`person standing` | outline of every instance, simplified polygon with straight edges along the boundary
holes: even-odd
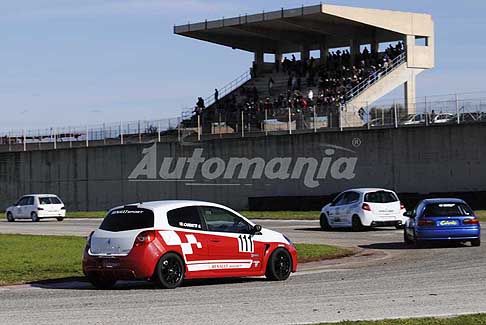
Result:
[[[217,103],[219,99],[219,93],[218,89],[215,89],[214,95],[214,99],[215,103]]]
[[[271,76],[268,82],[268,92],[270,97],[274,96],[273,95],[273,93],[274,81],[272,77]]]

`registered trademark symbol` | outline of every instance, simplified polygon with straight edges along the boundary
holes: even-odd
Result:
[[[352,141],[352,143],[353,147],[357,148],[361,146],[362,142],[363,141],[359,138],[354,138]]]

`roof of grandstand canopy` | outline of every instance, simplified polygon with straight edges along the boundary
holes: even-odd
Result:
[[[329,48],[349,47],[351,40],[356,40],[363,44],[369,44],[373,42],[391,42],[404,39],[404,35],[413,35],[423,37],[433,36],[434,30],[432,17],[427,14],[347,7],[322,4],[318,5],[247,15],[230,18],[182,25],[174,27],[174,33],[181,35],[238,49],[254,52],[261,51],[268,53],[284,53],[299,52],[304,45],[311,50],[321,49],[321,44],[325,44]]]

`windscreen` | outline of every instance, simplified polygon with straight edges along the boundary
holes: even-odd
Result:
[[[435,204],[431,204],[427,205],[424,211],[424,217],[441,217],[446,216],[444,217],[453,216],[472,216],[474,215],[471,209],[467,205],[460,203],[439,203]]]
[[[398,200],[397,196],[394,193],[385,191],[378,191],[374,192],[371,192],[366,194],[364,200],[365,202],[372,203],[388,203],[397,202]]]
[[[105,218],[101,224],[100,229],[103,230],[115,232],[132,230],[150,228],[154,227],[154,213],[150,210],[138,208],[131,208],[129,209],[119,209],[111,211]]]
[[[62,204],[62,203],[59,198],[55,197],[39,197],[39,201],[40,205],[58,204]]]

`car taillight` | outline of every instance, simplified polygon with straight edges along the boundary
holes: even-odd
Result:
[[[400,202],[400,210],[405,210],[405,205],[404,204]]]
[[[463,220],[463,224],[466,225],[478,225],[479,223],[479,219],[475,218],[470,218],[472,219],[467,219]]]
[[[92,231],[87,238],[87,248],[89,249],[91,246],[91,239],[94,232],[95,231]]]
[[[418,225],[421,226],[433,226],[435,225],[435,221],[433,220],[422,219],[418,221]]]
[[[134,246],[139,247],[137,246],[142,246],[151,242],[155,239],[155,231],[151,230],[152,231],[145,231],[141,233],[138,235],[137,236],[135,240]]]
[[[366,203],[363,203],[362,208],[362,210],[369,211],[371,211],[371,207]]]

